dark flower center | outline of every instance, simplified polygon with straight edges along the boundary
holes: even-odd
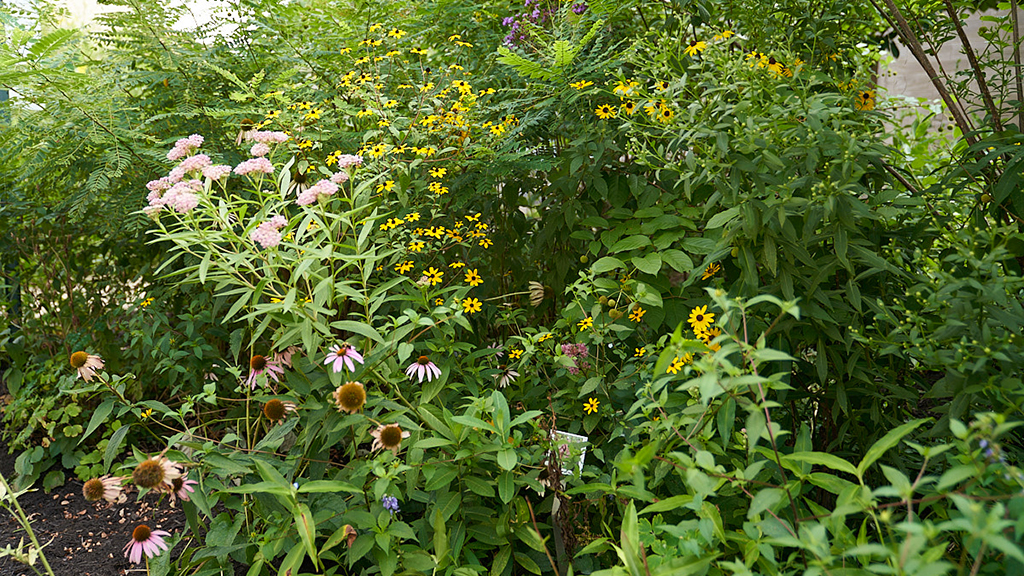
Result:
[[[285,414],[285,407],[283,402],[276,399],[272,399],[265,404],[263,408],[264,414],[268,420],[275,421],[281,420]]]
[[[70,362],[73,367],[77,369],[83,367],[86,363],[88,359],[88,354],[81,351],[77,351],[72,354],[70,358]]]
[[[145,542],[150,538],[151,534],[151,530],[148,526],[144,525],[139,525],[133,530],[132,537],[135,542]]]
[[[137,466],[132,475],[133,482],[139,486],[146,488],[153,488],[159,485],[164,479],[164,470],[160,463],[153,459],[147,459]]]
[[[420,356],[417,360],[417,364],[425,366],[426,365],[430,363],[428,356],[424,355]]]
[[[261,370],[265,368],[267,362],[265,357],[261,355],[255,355],[251,357],[250,364],[251,370]]]
[[[104,489],[102,481],[94,478],[86,482],[83,487],[83,495],[87,501],[97,501],[103,497]]]
[[[182,487],[184,482],[183,478],[179,477],[172,480],[172,487],[173,491],[178,492]]]
[[[254,124],[253,120],[247,119],[242,119],[240,125],[241,123],[241,129],[244,130],[250,130],[253,128]]]
[[[380,436],[380,441],[384,448],[392,448],[397,446],[400,444],[402,437],[402,432],[399,426],[395,425],[389,425],[382,430]]]
[[[704,316],[700,314],[698,314],[695,318],[696,321],[699,322],[703,322],[704,320]]]

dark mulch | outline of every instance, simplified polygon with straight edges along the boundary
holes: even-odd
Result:
[[[172,509],[165,498],[157,508],[155,495],[150,495],[137,503],[137,492],[128,492],[126,502],[112,504],[87,502],[82,496],[82,483],[74,478],[64,485],[47,494],[40,490],[28,493],[19,498],[19,502],[31,521],[39,542],[45,544],[44,553],[56,576],[122,576],[126,574],[145,574],[145,564],[132,565],[125,557],[123,549],[136,525],[144,523],[154,529],[162,529],[174,534],[182,532],[186,523],[180,502]],[[30,542],[14,518],[0,508],[0,550],[8,545],[16,547],[21,539]],[[32,569],[9,558],[1,558],[0,563],[0,576],[34,576]],[[14,455],[8,455],[6,443],[0,443],[0,470],[10,480],[13,476]]]

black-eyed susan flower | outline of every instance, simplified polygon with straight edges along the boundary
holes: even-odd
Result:
[[[571,87],[577,90],[582,90],[588,87],[593,85],[593,82],[584,80],[579,81],[570,84]]]
[[[462,301],[462,306],[465,313],[469,314],[473,314],[480,311],[482,308],[482,304],[478,299],[474,298],[467,298]]]
[[[646,353],[646,348],[644,347],[638,347],[640,348],[635,348],[634,358],[635,357],[643,357]]]
[[[493,241],[492,241],[488,238],[484,238],[480,240],[478,244],[482,247],[486,249],[493,245]]]
[[[79,377],[88,382],[95,376],[96,370],[102,369],[104,365],[102,358],[97,355],[92,355],[82,351],[77,351],[70,355],[70,363],[77,371]]]
[[[581,331],[589,329],[593,326],[593,317],[588,316],[582,320],[577,323],[579,330]]]
[[[443,272],[433,267],[429,267],[426,271],[423,272],[423,276],[429,284],[433,286],[438,284],[442,281],[443,277]]]
[[[640,322],[646,312],[642,307],[637,306],[629,313],[629,320],[636,322]]]
[[[411,261],[405,261],[400,263],[395,266],[395,271],[400,274],[404,274],[410,271],[414,267],[414,263]]]
[[[366,394],[365,389],[362,383],[350,381],[337,387],[332,396],[335,404],[339,412],[345,412],[349,414],[353,414],[361,410],[365,404],[366,400]]]
[[[702,280],[706,280],[712,277],[716,274],[721,270],[721,266],[717,263],[710,263],[705,269],[702,276]]]
[[[410,436],[410,432],[404,431],[397,424],[381,425],[370,433],[374,440],[372,446],[372,450],[390,450],[397,455],[402,440]]]
[[[510,359],[519,359],[524,351],[522,349],[518,349],[514,348],[509,351],[509,355]]]
[[[692,40],[689,44],[684,50],[685,53],[690,56],[693,57],[705,50],[707,46],[705,42],[696,40]]]
[[[442,167],[434,167],[429,170],[430,176],[436,178],[443,178],[447,173],[447,169]]]
[[[857,110],[868,111],[875,109],[875,92],[872,90],[863,90],[859,92],[854,104]]]
[[[636,81],[631,79],[629,80],[620,81],[613,89],[613,93],[624,96],[632,94],[634,90],[640,84]]]
[[[621,110],[630,115],[632,115],[636,110],[636,104],[634,101],[628,100],[623,102],[620,106]]]
[[[675,356],[671,364],[667,367],[666,372],[672,374],[677,374],[681,370],[683,366],[690,362],[692,359],[692,354],[687,353],[682,356],[683,357]]]
[[[595,114],[601,119],[605,119],[613,117],[617,114],[615,108],[607,104],[603,104],[598,106],[595,110]]]
[[[409,250],[413,252],[421,252],[425,245],[424,241],[412,241],[408,246]]]
[[[714,318],[715,314],[707,311],[707,305],[703,306],[698,306],[692,309],[688,321],[695,333],[705,331],[715,322]]]
[[[600,402],[598,399],[592,397],[587,400],[584,404],[584,412],[588,414],[592,414],[597,413]]]
[[[661,81],[656,82],[654,86],[656,90],[660,91],[664,91],[668,89],[669,87],[669,82],[663,80]]]
[[[476,287],[483,283],[482,278],[478,273],[477,269],[471,269],[466,272],[465,278],[465,282],[473,287]]]

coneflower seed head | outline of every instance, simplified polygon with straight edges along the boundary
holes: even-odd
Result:
[[[160,463],[153,459],[147,459],[137,466],[132,475],[132,479],[135,484],[144,488],[152,489],[159,485],[163,482],[165,476],[163,467]]]
[[[133,530],[132,537],[136,542],[144,542],[150,538],[151,534],[151,529],[146,525],[139,525]]]
[[[92,502],[100,500],[104,494],[105,488],[101,480],[94,478],[84,483],[83,490],[83,495],[86,500]]]
[[[253,370],[261,370],[265,368],[266,364],[266,358],[261,355],[255,355],[251,357],[250,364],[250,368]]]
[[[285,416],[286,410],[284,403],[281,400],[273,399],[265,403],[263,409],[264,416],[269,420],[273,422],[279,421]]]
[[[86,363],[88,359],[88,353],[81,351],[75,351],[70,357],[70,363],[73,367],[77,369],[83,367]]]

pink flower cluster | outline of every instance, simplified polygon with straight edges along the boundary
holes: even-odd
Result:
[[[568,369],[569,373],[573,375],[577,375],[581,372],[590,368],[590,364],[582,359],[588,357],[589,353],[588,346],[584,343],[575,343],[571,344],[561,344],[562,353],[574,360],[574,365]]]
[[[159,212],[164,206],[168,206],[180,213],[185,213],[195,208],[199,202],[198,192],[204,188],[200,180],[192,180],[177,182],[161,193],[159,186],[163,186],[165,178],[159,181],[154,181],[159,185],[153,187],[147,198],[150,205],[143,210],[151,216]]]
[[[354,166],[358,166],[362,164],[363,160],[362,156],[349,154],[345,154],[338,157],[338,168],[343,169]]]
[[[328,197],[336,193],[338,189],[338,185],[330,180],[320,180],[317,183],[303,191],[298,195],[297,204],[301,206],[309,205],[318,201],[321,196]]]
[[[274,172],[274,168],[271,162],[267,158],[261,157],[256,158],[252,158],[244,161],[234,168],[234,172],[239,175],[246,175],[254,172],[270,174]]]
[[[229,165],[212,165],[211,166],[207,166],[202,169],[202,173],[204,177],[209,178],[214,181],[219,180],[227,176],[231,173],[232,169]]]
[[[286,142],[290,138],[288,134],[278,131],[255,131],[248,135],[248,140],[254,141],[259,143],[268,144],[280,144]]]
[[[270,248],[275,247],[280,243],[282,236],[279,230],[287,224],[287,220],[284,216],[278,215],[273,217],[269,220],[260,224],[251,234],[252,240],[260,245],[264,248]]]
[[[204,140],[203,136],[194,133],[187,138],[179,139],[175,144],[171,151],[168,152],[167,156],[168,160],[175,161],[190,155],[203,144]]]
[[[332,175],[330,179],[333,183],[340,185],[349,180],[349,174],[346,172],[337,172]]]
[[[254,157],[261,157],[265,156],[270,153],[270,147],[267,143],[260,142],[253,145],[249,153]]]

